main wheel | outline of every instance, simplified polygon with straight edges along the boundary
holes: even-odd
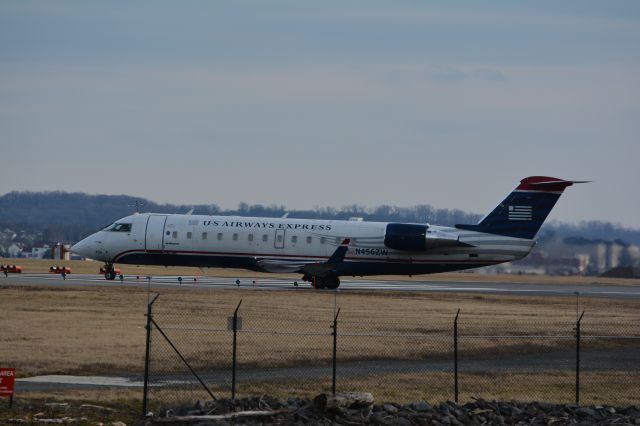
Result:
[[[340,279],[336,276],[329,276],[324,279],[324,284],[326,288],[331,289],[333,290],[338,288],[340,284]]]
[[[106,280],[115,280],[116,276],[116,274],[114,270],[112,269],[107,269],[104,275]]]
[[[312,282],[313,284],[315,289],[323,289],[327,286],[326,285],[324,281],[322,278],[317,278],[313,281]]]

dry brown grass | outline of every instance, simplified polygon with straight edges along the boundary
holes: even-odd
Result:
[[[156,320],[176,341],[195,365],[208,368],[227,366],[230,352],[230,336],[226,329],[226,320],[239,300],[244,299],[240,313],[244,319],[244,329],[239,342],[240,361],[246,366],[276,366],[327,361],[330,353],[330,326],[335,300],[341,309],[340,331],[344,334],[382,333],[391,334],[435,334],[443,338],[429,339],[364,336],[345,336],[340,338],[340,356],[346,360],[391,358],[408,359],[436,358],[450,351],[450,335],[453,317],[457,309],[461,308],[461,330],[470,331],[479,324],[484,332],[504,332],[506,326],[517,333],[557,333],[547,324],[549,320],[562,322],[563,334],[571,335],[571,323],[575,317],[574,299],[566,297],[499,296],[381,292],[340,292],[336,297],[328,292],[307,290],[285,291],[257,291],[248,289],[200,290],[163,288],[156,306]],[[0,293],[3,307],[0,311],[0,358],[4,364],[17,367],[19,377],[37,374],[109,374],[142,371],[145,339],[145,316],[147,294],[144,289],[127,287],[71,287],[45,286],[33,287],[1,286]],[[636,300],[625,300],[583,298],[589,322],[626,323],[640,319]],[[476,351],[495,345],[495,341],[487,339],[477,342]],[[547,345],[560,347],[563,343],[550,340]],[[156,347],[159,352],[163,341],[157,335]],[[544,343],[527,350],[545,350]],[[187,325],[192,331],[173,330]],[[315,335],[300,336],[295,334],[319,333]]]
[[[231,349],[230,333],[226,329],[226,319],[242,298],[243,331],[239,336],[239,361],[241,370],[253,367],[327,365],[327,374],[320,377],[300,377],[284,380],[268,379],[238,382],[238,396],[259,394],[312,396],[331,390],[330,375],[331,340],[329,325],[333,316],[334,300],[340,309],[339,361],[375,359],[450,359],[452,315],[461,307],[461,329],[470,332],[479,328],[487,333],[505,332],[547,334],[557,333],[554,322],[562,322],[562,331],[570,337],[572,322],[576,319],[573,297],[546,297],[343,291],[336,294],[314,290],[268,291],[245,289],[200,290],[183,288],[163,288],[156,304],[156,319],[197,369],[219,369],[228,372]],[[0,286],[0,359],[3,365],[15,366],[20,377],[41,374],[114,374],[143,371],[147,291],[137,287],[66,287],[56,286]],[[460,377],[461,403],[474,397],[569,402],[573,399],[573,372],[566,370],[530,373],[498,371],[489,373],[462,373]],[[375,372],[370,376],[351,377],[338,371],[338,391],[371,391],[378,402],[440,401],[453,399],[453,377],[451,372]],[[582,403],[610,403],[625,405],[637,403],[635,392],[640,386],[640,376],[617,370],[593,371],[583,371]],[[89,390],[58,390],[42,392],[21,392],[18,398],[74,401],[90,401],[100,404],[140,403],[140,388],[102,388]],[[587,321],[591,324],[637,324],[640,314],[635,300],[583,298]],[[485,349],[491,347],[496,357],[511,353],[541,353],[549,349],[572,348],[571,342],[552,340],[506,343],[489,338],[473,340],[473,347],[461,347],[464,356],[486,356]],[[154,387],[151,391],[152,410],[160,403],[193,402],[208,396],[195,384],[179,390]],[[167,372],[185,370],[159,335],[154,334],[154,367]],[[426,334],[443,337],[433,339],[363,336],[353,336],[374,331],[389,334]],[[217,396],[229,397],[228,384],[218,383],[212,389]],[[494,349],[497,343],[503,346],[500,352]],[[267,329],[281,334],[263,333]]]

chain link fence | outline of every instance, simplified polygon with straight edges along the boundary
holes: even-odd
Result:
[[[464,320],[464,312],[452,313],[451,319],[406,317],[402,312],[381,312],[377,315],[351,310],[312,308],[301,310],[293,306],[278,307],[241,303],[233,305],[220,302],[203,311],[161,300],[148,306],[148,350],[146,361],[144,412],[205,400],[266,394],[283,397],[309,396],[336,391],[373,392],[377,400],[404,402],[424,400],[434,402],[452,400],[467,402],[474,398],[505,400],[532,400],[560,403],[631,405],[640,401],[640,330],[637,323],[591,321],[587,315],[573,322],[550,321],[502,323]]]

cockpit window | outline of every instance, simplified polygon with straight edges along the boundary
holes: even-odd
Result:
[[[104,231],[119,232],[131,232],[131,230],[132,224],[128,223],[115,223],[103,229]]]
[[[128,223],[116,223],[114,228],[113,231],[118,232],[131,232],[131,230],[132,224]]]

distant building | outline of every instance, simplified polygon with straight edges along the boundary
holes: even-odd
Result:
[[[622,267],[640,267],[640,247],[636,245],[631,245],[618,240],[611,241],[588,239],[580,237],[570,237],[565,239],[556,238],[544,240],[524,259],[487,268],[486,272],[521,274],[574,275],[599,275],[607,271]]]
[[[586,240],[575,238],[567,238],[561,247],[564,253],[577,253],[581,256],[585,256],[589,259],[584,274],[598,275],[617,267],[622,266],[637,266],[639,259],[637,246],[626,244],[620,241]]]
[[[14,258],[20,257],[22,253],[23,249],[21,245],[14,243],[7,248],[7,253],[9,257]]]
[[[588,262],[588,256],[554,257],[548,257],[544,254],[540,252],[536,252],[523,259],[513,262],[506,263],[502,265],[502,272],[506,273],[546,275],[582,275],[586,270]]]
[[[615,267],[608,271],[607,271],[599,276],[605,277],[618,278],[640,278],[640,268],[635,268],[632,266],[621,266],[619,267]]]
[[[37,259],[43,259],[47,254],[50,250],[50,246],[46,244],[44,246],[40,247],[31,247],[29,251],[26,247],[22,252],[22,257],[26,258]]]
[[[57,242],[52,244],[50,254],[51,259],[69,260],[71,259],[70,246],[69,244],[64,244]]]

